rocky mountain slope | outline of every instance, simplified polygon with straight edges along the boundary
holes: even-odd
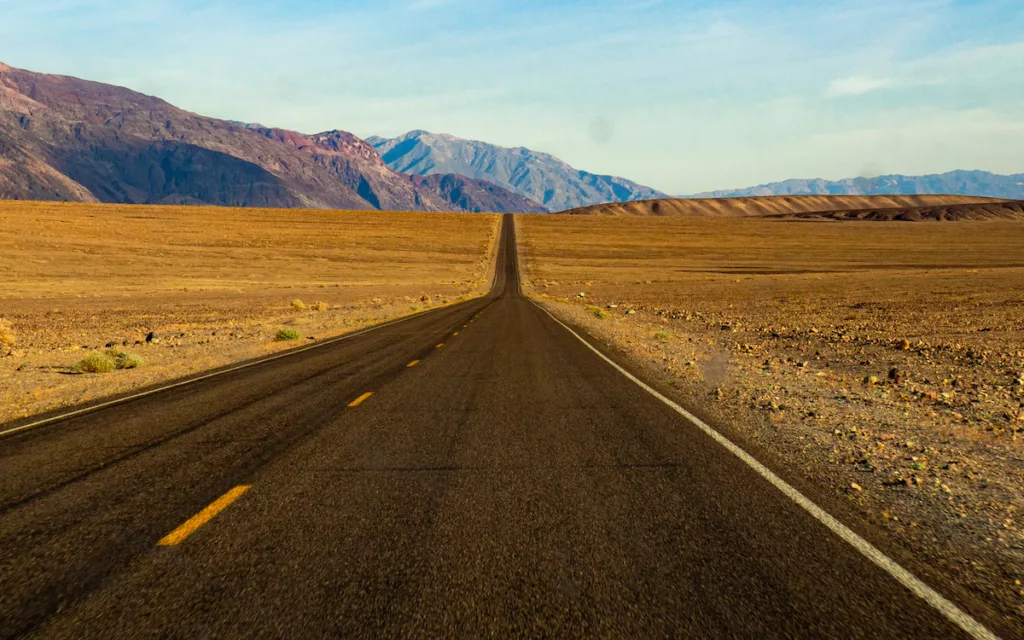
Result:
[[[366,139],[379,151],[385,163],[394,171],[427,176],[438,174],[455,173],[490,182],[531,200],[552,211],[557,211],[606,202],[617,202],[666,197],[663,193],[619,177],[595,174],[576,169],[556,157],[524,148],[507,148],[483,142],[463,139],[447,134],[437,134],[416,130],[395,138],[370,137]]]
[[[884,210],[892,209],[905,210],[924,207],[937,207],[982,204],[1003,204],[1005,200],[964,196],[926,195],[849,196],[815,195],[796,195],[790,196],[726,197],[716,198],[674,198],[622,203],[612,203],[581,208],[565,212],[569,214],[617,216],[671,216],[738,217],[791,216],[798,214],[845,211]]]
[[[445,176],[445,180],[432,182],[390,171],[373,147],[348,132],[332,131],[309,136],[279,129],[248,127],[187,112],[160,100],[127,89],[68,77],[33,73],[0,64],[0,198],[164,204],[201,204],[239,206],[425,210],[430,211],[544,211],[526,198],[463,176]]]
[[[697,194],[691,197],[703,198],[816,194],[821,195],[939,194],[982,196],[1009,199],[1024,199],[1024,174],[1000,175],[985,171],[958,171],[920,176],[888,175],[871,178],[853,178],[835,181],[819,179],[794,179],[742,189],[716,191]]]

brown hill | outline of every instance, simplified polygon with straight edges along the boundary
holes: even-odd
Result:
[[[964,196],[938,195],[835,196],[831,195],[795,195],[791,196],[772,196],[686,199],[680,198],[602,204],[571,210],[563,213],[580,215],[639,216],[693,216],[716,217],[751,217],[787,215],[800,213],[857,210],[903,209],[981,203],[1006,202],[998,199]]]
[[[868,220],[891,221],[951,221],[974,220],[1017,220],[1024,221],[1024,201],[1016,200],[940,206],[880,208],[818,212],[807,212],[766,216],[776,218],[810,220]]]
[[[278,129],[249,128],[183,111],[159,99],[119,87],[62,76],[40,74],[0,65],[0,199],[18,199],[253,206],[446,211],[544,211],[533,202],[504,190],[481,190],[471,179],[452,175],[447,181],[461,188],[447,190],[434,183],[421,183],[387,168],[373,147],[348,132],[335,131],[309,136]],[[486,191],[487,198],[478,201],[473,197]]]

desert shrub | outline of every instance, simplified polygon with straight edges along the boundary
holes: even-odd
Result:
[[[77,363],[74,367],[75,370],[84,373],[106,373],[114,371],[117,367],[117,363],[115,359],[104,353],[94,352]]]
[[[654,334],[654,338],[660,340],[667,340],[672,336],[668,331],[660,330]]]
[[[328,303],[321,301],[317,301],[312,308],[317,311],[321,312],[325,311],[329,309]]]
[[[600,319],[606,319],[612,317],[609,313],[599,307],[588,305],[586,308],[587,311],[596,317]]]
[[[292,309],[297,310],[304,310],[307,308],[305,303],[301,299],[296,299],[291,301],[290,305]]]
[[[294,329],[281,329],[277,331],[275,338],[276,341],[289,341],[300,340],[302,337],[301,333]]]
[[[5,355],[13,350],[13,348],[16,343],[16,336],[10,322],[0,318],[0,356]]]
[[[418,312],[420,309],[420,307],[418,306],[414,305],[410,307],[412,312]]]
[[[132,352],[110,349],[105,352],[105,355],[114,360],[116,369],[134,369],[143,366],[144,362],[142,358]]]
[[[8,345],[6,346],[14,345],[16,341],[16,336],[13,330],[13,328],[10,322],[1,318],[0,319],[0,345]]]

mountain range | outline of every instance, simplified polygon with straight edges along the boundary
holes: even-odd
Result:
[[[255,125],[244,126],[187,112],[160,99],[115,86],[68,77],[29,72],[0,64],[0,199],[20,199],[241,206],[453,211],[542,212],[546,209],[525,198],[484,181],[453,174],[426,177],[397,173],[388,168],[373,147],[351,133],[337,130],[311,135]]]
[[[20,199],[239,206],[335,208],[396,210],[530,212],[562,211],[603,204],[668,199],[666,194],[625,179],[580,170],[551,155],[521,147],[511,148],[418,130],[394,138],[370,137],[365,140],[340,129],[309,135],[288,130],[205,117],[129,89],[70,77],[22,71],[0,63],[0,199]],[[944,194],[1024,199],[1024,174],[1000,175],[984,171],[953,171],[923,176],[888,175],[872,178],[790,180],[740,189],[702,193],[688,198],[817,195]]]
[[[971,171],[957,170],[945,173],[916,176],[909,176],[896,174],[867,178],[862,177],[831,181],[820,179],[793,179],[740,189],[707,192],[686,197],[709,198],[793,195],[840,195],[939,194],[977,196],[1010,199],[1024,199],[1024,174],[1000,175],[985,171]]]
[[[601,203],[654,199],[668,197],[663,193],[620,177],[600,175],[577,169],[551,155],[522,147],[508,148],[474,140],[468,140],[449,135],[416,130],[394,138],[371,136],[365,139],[375,147],[388,167],[397,172],[427,176],[453,173],[487,181],[533,201],[552,212]]]

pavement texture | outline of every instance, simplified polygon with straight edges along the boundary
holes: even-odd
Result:
[[[955,638],[968,636],[827,529],[709,437],[607,364],[519,292],[513,222],[506,216],[494,290],[488,297],[437,310],[352,338],[22,432],[0,440],[0,637],[88,638],[383,637],[695,637]],[[235,488],[232,500],[172,545],[160,542]]]

